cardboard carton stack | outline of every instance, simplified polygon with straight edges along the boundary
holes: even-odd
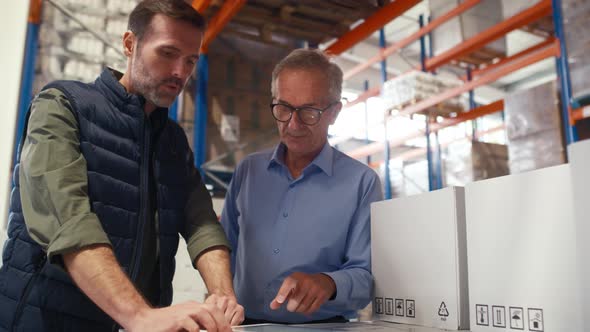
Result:
[[[550,82],[530,89],[519,91],[506,96],[505,101],[506,127],[508,142],[510,173],[513,174],[561,164],[565,162],[564,151],[562,140],[558,94],[555,82]]]

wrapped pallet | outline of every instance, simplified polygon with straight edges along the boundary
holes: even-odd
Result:
[[[558,93],[555,82],[550,82],[530,89],[516,92],[506,96],[505,101],[506,127],[508,142],[510,173],[513,174],[561,164],[565,162],[564,149],[562,140]]]
[[[65,8],[73,14],[76,19],[73,19],[47,2],[43,2],[42,13],[42,23],[40,29],[39,45],[34,86],[34,92],[38,92],[44,85],[51,81],[61,79],[70,79],[91,82],[99,75],[103,68],[107,66],[121,71],[125,69],[127,59],[119,52],[112,48],[120,45],[122,33],[127,29],[127,16],[137,2],[136,0],[125,1],[125,6],[117,5],[122,1],[108,0],[97,0],[75,1],[71,0],[61,3]],[[102,35],[109,43],[105,43],[89,32],[76,21],[80,20],[86,27]],[[124,7],[125,12],[121,11]]]
[[[462,186],[470,182],[492,178],[509,174],[508,157],[508,149],[506,145],[481,142],[459,141],[448,146],[445,161],[446,185]]]
[[[392,109],[400,109],[406,106],[437,95],[449,89],[459,86],[463,84],[461,80],[452,78],[437,76],[432,74],[419,71],[412,71],[391,79],[384,83],[382,91],[382,97],[386,107]],[[453,113],[458,113],[463,111],[465,107],[460,97],[455,97],[446,100],[434,107],[425,111],[433,114],[447,116]]]
[[[590,94],[590,61],[588,54],[590,51],[590,34],[588,34],[590,27],[590,20],[588,20],[590,13],[590,2],[586,0],[562,0],[564,26],[570,71],[570,75],[572,90],[572,97],[576,99]]]

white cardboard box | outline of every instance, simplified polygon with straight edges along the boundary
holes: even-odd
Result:
[[[464,189],[459,187],[451,187],[419,195],[373,203],[371,207],[372,271],[375,281],[375,293],[373,312],[376,319],[393,322],[454,330],[469,328],[465,232]]]
[[[582,294],[582,301],[581,308],[583,308],[582,317],[590,317],[590,228],[588,196],[588,191],[590,188],[590,140],[585,140],[569,145],[568,152],[570,163],[573,191],[574,213],[577,239],[578,259],[578,264],[580,275],[580,294]],[[590,331],[590,326],[585,329]]]
[[[576,240],[572,203],[572,186],[570,180],[570,165],[561,165],[534,171],[471,183],[465,186],[468,254],[470,313],[471,330],[475,332],[508,331],[579,332],[590,330],[582,325],[576,255]]]

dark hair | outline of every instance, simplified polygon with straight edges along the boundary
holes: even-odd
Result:
[[[187,22],[199,29],[204,30],[205,26],[205,21],[201,15],[190,5],[184,0],[143,0],[134,8],[129,17],[128,24],[128,30],[132,31],[140,41],[148,30],[153,17],[157,14],[162,14],[169,17]]]

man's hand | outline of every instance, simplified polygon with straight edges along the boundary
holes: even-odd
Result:
[[[287,301],[287,311],[302,313],[309,315],[318,310],[336,291],[336,286],[332,278],[327,275],[321,273],[315,274],[308,274],[299,272],[295,272],[286,278],[283,282],[275,298],[270,304],[270,308],[274,310],[278,309]]]
[[[209,332],[231,332],[231,328],[222,311],[216,306],[212,304],[203,304],[195,302],[187,302],[168,307],[155,309],[150,308],[139,312],[128,327],[124,327],[129,332],[156,331],[161,332],[194,331],[206,330]]]
[[[220,309],[222,313],[224,313],[226,321],[230,323],[231,326],[236,326],[243,322],[244,318],[244,310],[243,306],[239,305],[235,296],[227,296],[223,295],[211,294],[205,301],[206,304],[210,304],[215,306]]]

